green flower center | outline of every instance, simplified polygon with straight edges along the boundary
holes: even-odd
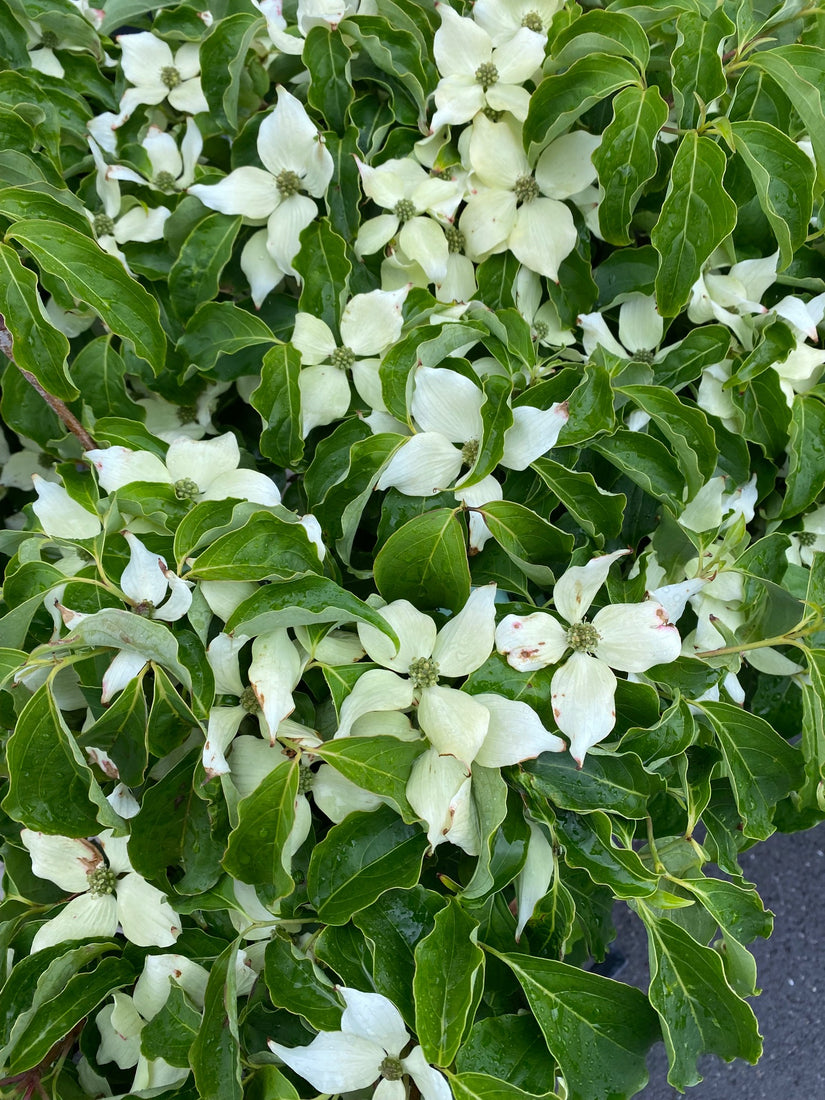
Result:
[[[195,481],[190,478],[182,478],[175,482],[173,487],[176,497],[180,500],[194,500],[200,493],[199,487]]]
[[[402,224],[406,223],[416,215],[416,210],[414,205],[410,199],[401,199],[395,206],[393,212]]]
[[[817,537],[816,533],[808,531],[801,531],[797,533],[797,538],[800,545],[804,547],[812,546],[815,544]]]
[[[179,406],[177,410],[177,417],[180,424],[185,425],[193,423],[197,421],[197,409],[195,405],[187,405],[183,406]]]
[[[161,82],[171,90],[179,86],[182,82],[182,78],[178,69],[173,66],[166,66],[161,69],[160,77]]]
[[[485,91],[499,80],[499,75],[496,66],[490,61],[479,66],[475,72],[475,78],[477,82],[481,84],[483,90]]]
[[[465,247],[466,242],[464,234],[455,226],[450,225],[445,228],[445,235],[448,245],[448,252],[454,254],[459,254],[463,252]]]
[[[342,346],[335,349],[330,356],[330,360],[333,366],[346,370],[354,365],[356,358],[355,354],[348,346]]]
[[[388,1056],[382,1061],[380,1068],[381,1075],[388,1080],[393,1081],[401,1080],[404,1074],[403,1066],[400,1059],[396,1057]]]
[[[154,603],[150,600],[143,600],[133,606],[134,612],[142,617],[151,618],[153,612],[155,608]]]
[[[95,215],[93,223],[93,229],[96,236],[111,235],[114,231],[114,220],[108,215],[102,212]]]
[[[633,352],[633,357],[636,361],[649,364],[653,362],[655,355],[654,351],[647,349],[641,349]]]
[[[102,865],[92,870],[87,872],[88,888],[88,892],[94,896],[103,896],[115,893],[116,879],[116,874],[108,867]]]
[[[301,180],[297,173],[291,170],[285,169],[280,172],[276,178],[276,185],[282,198],[286,199],[301,191]]]
[[[415,688],[421,689],[434,686],[438,683],[439,665],[430,657],[418,657],[410,662],[409,671],[410,678]]]
[[[462,463],[468,466],[472,466],[475,462],[478,456],[479,444],[478,440],[473,439],[468,441],[463,445],[461,453]]]
[[[311,789],[314,782],[315,774],[308,765],[301,764],[299,767],[298,794],[307,794]]]
[[[482,114],[490,121],[494,123],[500,122],[504,116],[505,112],[502,110],[495,110],[488,105],[487,105],[482,109]]]
[[[549,328],[546,322],[540,320],[534,322],[533,327],[536,341],[543,341],[547,336],[549,332]]]
[[[55,49],[59,44],[59,40],[57,34],[51,31],[47,31],[42,34],[41,41],[41,47],[48,49]]]
[[[542,19],[538,12],[534,11],[530,11],[524,15],[521,22],[521,26],[537,33],[542,33],[544,29]]]
[[[534,178],[529,175],[518,177],[513,188],[518,203],[529,203],[538,197],[540,193],[540,189]]]
[[[251,685],[246,685],[240,698],[240,704],[247,712],[251,714],[259,711],[260,705],[254,689]]]
[[[566,643],[576,652],[588,652],[593,650],[597,645],[600,639],[599,633],[591,623],[585,622],[579,622],[570,626],[567,632]]]
[[[160,171],[155,177],[154,181],[156,186],[163,191],[172,191],[175,187],[176,180],[172,173],[167,171]]]

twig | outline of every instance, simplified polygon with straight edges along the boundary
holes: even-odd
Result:
[[[63,401],[48,393],[33,374],[19,366],[16,362],[13,355],[13,338],[5,324],[4,318],[0,314],[0,349],[28,382],[44,400],[68,429],[80,440],[84,450],[96,449],[96,444],[94,440],[71,411],[67,407]]]

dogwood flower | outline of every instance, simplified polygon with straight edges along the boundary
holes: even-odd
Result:
[[[437,5],[442,22],[433,39],[434,58],[441,77],[435,92],[436,111],[431,122],[431,131],[436,131],[444,125],[468,122],[484,109],[509,112],[521,122],[526,118],[530,99],[530,92],[521,85],[539,69],[544,59],[546,36],[524,23],[506,44],[495,46],[489,32],[472,19],[462,17],[444,2]]]
[[[121,574],[120,588],[138,613],[153,619],[171,622],[180,619],[189,609],[192,602],[191,583],[182,579],[169,569],[163,557],[149,551],[137,536],[127,530],[122,533],[130,546],[130,561]],[[167,600],[167,590],[171,593]]]
[[[562,200],[580,193],[597,175],[590,156],[601,141],[599,137],[580,130],[560,136],[543,151],[533,171],[523,147],[519,126],[508,121],[492,122],[483,115],[474,121],[468,147],[468,162],[471,169],[471,195],[460,218],[459,227],[465,238],[467,255],[477,261],[507,249],[532,270],[557,282],[559,265],[575,247],[577,235],[572,213]]]
[[[317,217],[318,209],[314,199],[324,196],[333,173],[333,161],[317,129],[299,100],[279,86],[277,104],[262,122],[257,136],[257,147],[264,169],[248,166],[237,168],[216,185],[197,184],[190,187],[189,192],[211,209],[228,214],[240,214],[254,224],[267,223],[266,250],[280,272],[298,276],[291,263],[300,249],[300,233]]]
[[[108,179],[129,181],[148,186],[154,190],[167,192],[185,190],[194,180],[194,170],[203,147],[203,140],[194,118],[189,116],[186,121],[186,129],[179,149],[177,143],[171,134],[152,124],[141,144],[151,167],[151,176],[146,176],[126,166],[114,165],[108,167],[106,174]]]
[[[120,121],[125,121],[139,104],[156,105],[167,99],[171,107],[192,116],[210,109],[201,87],[199,49],[198,44],[193,42],[184,43],[174,54],[168,44],[150,32],[140,32],[116,36],[121,49],[121,66],[126,79],[134,86],[125,90],[120,103]]]
[[[766,313],[766,307],[761,304],[761,299],[767,289],[775,282],[779,255],[778,251],[770,256],[727,265],[717,252],[712,255],[705,269],[692,287],[687,311],[689,319],[696,324],[716,320],[730,328],[743,348],[750,350],[753,342],[754,325],[751,315]],[[723,266],[728,266],[727,274],[720,271]]]
[[[530,671],[558,663],[570,648],[574,653],[553,675],[551,690],[554,716],[561,732],[570,739],[570,752],[581,768],[588,749],[608,736],[616,721],[614,703],[616,680],[613,669],[631,673],[642,672],[658,663],[668,663],[678,658],[682,643],[677,629],[669,623],[665,609],[654,599],[635,604],[611,604],[599,610],[590,623],[584,617],[607,576],[612,562],[629,553],[628,549],[593,558],[587,565],[570,567],[560,578],[552,592],[556,610],[570,626],[566,628],[546,612],[536,612],[527,616],[507,615],[496,629],[496,646],[511,666],[521,671]]]
[[[95,213],[85,211],[97,242],[103,250],[117,257],[131,275],[131,271],[124,255],[117,245],[132,241],[146,243],[158,240],[163,236],[164,224],[172,212],[165,207],[161,206],[149,209],[138,202],[121,215],[122,198],[117,180],[109,174],[111,170],[104,160],[96,142],[90,138],[88,143],[96,166],[95,187],[104,209]]]
[[[209,440],[177,439],[170,444],[165,463],[150,452],[133,450],[120,446],[92,450],[85,452],[97,471],[100,485],[107,492],[112,492],[136,481],[156,482],[171,485],[180,500],[220,500],[234,497],[267,505],[280,504],[280,493],[271,479],[256,471],[238,468],[240,457],[237,441],[231,432]]]
[[[790,563],[801,566],[812,566],[814,554],[825,550],[825,505],[823,505],[802,517],[802,531],[790,533],[791,543],[786,552],[786,557]]]
[[[499,46],[511,41],[521,29],[525,27],[546,39],[550,23],[554,15],[563,5],[561,0],[476,0],[473,9],[473,18],[489,35],[494,45]]]
[[[333,333],[324,321],[306,312],[297,312],[291,343],[300,351],[303,366],[298,379],[301,398],[302,433],[305,437],[314,427],[324,425],[341,418],[348,410],[351,394],[345,371],[351,370],[356,388],[367,401],[381,388],[377,376],[378,360],[384,351],[398,340],[403,323],[402,308],[408,290],[406,286],[393,292],[379,290],[356,295],[345,305],[340,322],[341,346],[337,344]]]
[[[103,528],[99,517],[72,499],[64,487],[37,474],[30,475],[39,499],[32,503],[32,508],[46,534],[53,538],[88,539],[96,537]]]
[[[331,1095],[369,1087],[377,1078],[381,1079],[373,1095],[378,1100],[403,1100],[408,1093],[403,1077],[411,1077],[423,1100],[451,1100],[451,1090],[445,1078],[426,1062],[421,1046],[416,1046],[403,1058],[400,1052],[409,1044],[410,1037],[399,1012],[385,996],[345,987],[336,987],[346,1006],[341,1018],[341,1030],[337,1032],[320,1032],[308,1046],[290,1048],[269,1039],[268,1046],[280,1059],[319,1092]]]
[[[21,832],[21,841],[31,854],[33,874],[49,880],[74,896],[60,913],[38,929],[31,946],[32,953],[61,942],[91,937],[104,938],[114,935],[119,925],[126,939],[139,946],[171,947],[180,933],[180,919],[165,899],[164,894],[148,883],[133,870],[127,854],[127,837],[114,837],[109,829],[93,840],[69,838],[37,832],[24,828]]]
[[[393,486],[406,495],[429,496],[448,488],[455,480],[464,464],[473,467],[483,433],[482,411],[485,400],[484,393],[472,380],[447,368],[422,367],[416,371],[410,411],[420,430],[403,443],[390,459],[377,482],[379,491]],[[525,404],[513,409],[513,424],[506,430],[501,465],[514,470],[523,470],[553,447],[568,417],[565,403],[556,403],[545,411]],[[495,489],[488,485],[494,496],[466,503],[477,505],[495,497]]]
[[[275,47],[283,53],[298,56],[303,52],[305,37],[314,26],[327,26],[332,32],[342,20],[359,10],[359,0],[298,0],[296,16],[297,26],[300,36],[288,33],[286,20],[283,16],[283,0],[251,0],[254,5],[266,19],[268,36]]]

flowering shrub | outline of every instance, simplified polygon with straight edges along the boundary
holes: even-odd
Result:
[[[648,1049],[664,1041],[674,1088],[695,1085],[704,1053],[756,1062],[760,1054],[752,941],[771,932],[771,917],[740,870],[738,854],[775,832],[807,829],[825,817],[825,510],[822,193],[825,182],[825,71],[821,11],[797,1],[618,0],[604,7],[551,0],[165,2],[4,0],[0,5],[0,283],[5,581],[0,626],[3,863],[0,1035],[3,1096],[298,1099],[320,1094],[387,1099],[628,1098],[646,1087]],[[649,934],[651,982],[647,994],[598,972],[614,938],[613,903],[628,904]]]

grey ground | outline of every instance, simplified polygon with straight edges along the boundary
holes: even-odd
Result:
[[[699,1064],[705,1080],[686,1092],[686,1100],[825,1100],[825,824],[796,835],[777,834],[740,857],[745,877],[755,883],[766,907],[775,912],[775,930],[769,940],[758,940],[750,947],[756,957],[762,994],[752,1001],[764,1040],[764,1053],[756,1067],[743,1062],[727,1063],[711,1055]],[[615,946],[623,952],[628,961],[614,977],[645,989],[649,981],[645,932],[639,920],[623,906],[617,907],[616,920],[619,936]],[[639,1096],[645,1100],[672,1100],[681,1095],[666,1082],[667,1059],[661,1042],[653,1050],[649,1059],[650,1083]]]

